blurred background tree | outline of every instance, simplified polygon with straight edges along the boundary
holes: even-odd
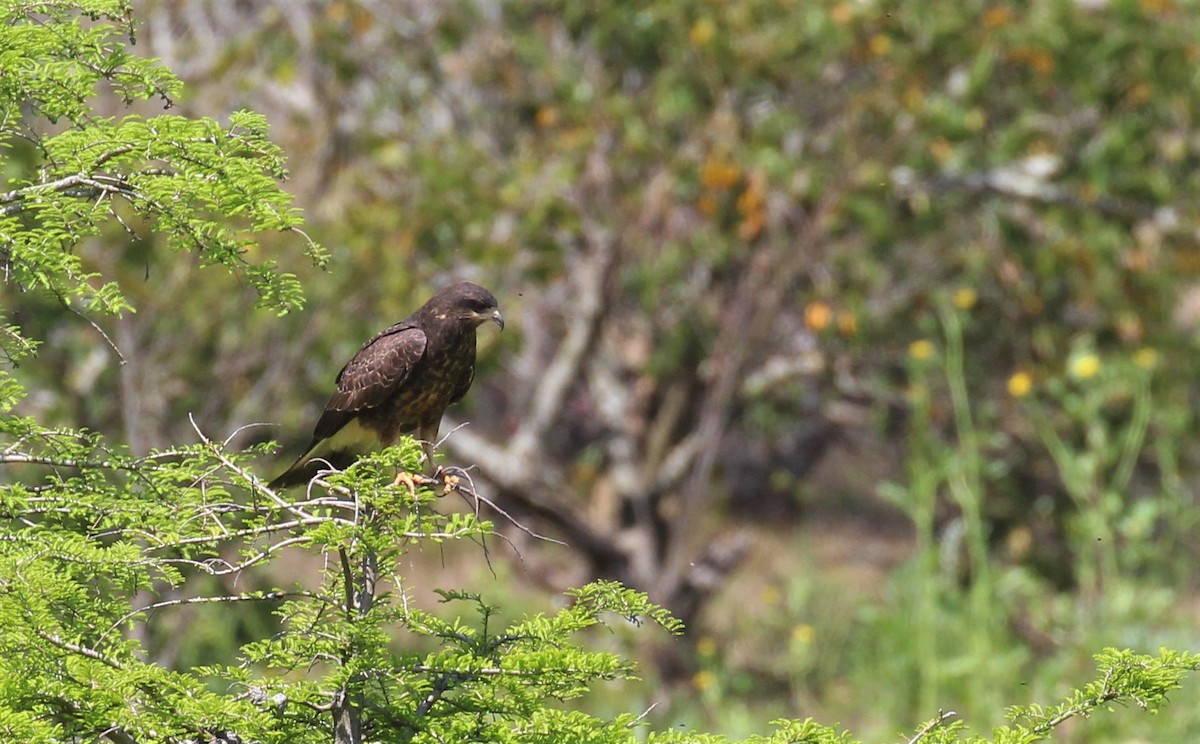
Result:
[[[140,44],[188,82],[187,113],[214,115],[248,105],[266,114],[292,166],[291,185],[331,257],[328,274],[300,268],[311,309],[283,320],[244,316],[235,282],[202,281],[139,241],[85,255],[125,281],[138,312],[106,327],[129,362],[122,366],[92,328],[64,310],[19,297],[13,317],[48,339],[29,376],[31,413],[126,436],[139,451],[189,437],[188,412],[213,433],[264,420],[255,437],[306,436],[338,365],[379,325],[401,317],[451,277],[478,280],[498,294],[514,332],[484,346],[479,380],[442,449],[526,525],[569,542],[570,552],[510,535],[522,559],[496,572],[516,585],[562,588],[594,577],[621,578],[685,619],[694,655],[650,649],[661,681],[698,691],[656,711],[667,720],[709,717],[736,735],[775,712],[816,715],[890,733],[945,705],[989,724],[1002,689],[1047,691],[1105,642],[1190,645],[1195,633],[1195,337],[1200,311],[1197,192],[1200,18],[1194,5],[1167,0],[1004,2],[842,2],[448,3],[386,0],[219,3],[144,0]],[[1159,734],[1194,737],[1200,718],[1177,711]],[[1089,742],[1123,733],[1092,728],[1078,734]]]

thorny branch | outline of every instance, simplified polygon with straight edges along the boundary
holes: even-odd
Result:
[[[274,491],[266,486],[260,479],[232,461],[225,454],[222,446],[216,444],[205,435],[195,421],[194,417],[189,413],[189,420],[200,441],[209,448],[214,456],[227,468],[232,472],[242,477],[251,487],[253,492],[263,496],[275,504],[292,513],[301,520],[315,519],[314,515],[307,512],[282,498]]]
[[[1112,686],[1112,680],[1116,669],[1109,669],[1103,679],[1100,692],[1096,696],[1077,705],[1072,706],[1052,717],[1032,727],[1031,731],[1036,734],[1045,735],[1067,720],[1082,715],[1086,716],[1088,711],[1117,699],[1121,697],[1121,693]],[[1138,701],[1139,705],[1143,705],[1141,701]]]
[[[57,634],[50,633],[39,628],[34,628],[34,633],[43,640],[58,648],[99,662],[116,670],[125,670],[124,665],[117,661],[92,648],[84,646],[64,640]]]
[[[129,198],[136,194],[136,188],[121,176],[112,176],[101,174],[74,174],[48,182],[29,185],[0,194],[0,215],[6,216],[23,211],[29,199],[46,192],[58,192],[82,198],[123,195]]]

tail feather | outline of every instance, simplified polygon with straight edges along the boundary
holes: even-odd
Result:
[[[332,468],[340,470],[344,469],[352,464],[358,459],[358,455],[348,450],[336,450],[317,455],[307,452],[295,461],[290,467],[267,484],[268,488],[275,490],[306,484],[320,472]]]
[[[356,419],[350,421],[330,436],[324,437],[314,437],[304,452],[282,473],[266,485],[273,490],[306,484],[319,472],[330,467],[341,469],[350,466],[362,453],[382,446],[377,433],[363,426]]]

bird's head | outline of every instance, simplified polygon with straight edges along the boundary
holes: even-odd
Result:
[[[488,321],[494,322],[503,330],[505,324],[496,299],[489,291],[478,285],[468,282],[460,282],[449,287],[441,293],[447,301],[446,314],[463,322],[473,329]]]

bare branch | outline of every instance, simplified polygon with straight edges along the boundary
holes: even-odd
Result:
[[[0,454],[0,465],[7,464],[29,464],[78,469],[99,469],[132,471],[137,469],[137,465],[121,463],[107,460],[79,460],[41,456],[6,451]]]
[[[299,591],[285,592],[280,591],[261,594],[228,595],[211,597],[198,597],[164,600],[132,610],[117,620],[99,636],[101,640],[110,633],[116,630],[127,621],[141,614],[168,607],[189,605],[265,601],[271,601],[294,597],[301,597],[325,601],[322,597],[316,593],[305,591]]]
[[[549,427],[562,410],[564,401],[572,384],[577,380],[586,356],[596,342],[601,321],[608,308],[606,289],[616,262],[617,250],[615,239],[599,228],[589,230],[594,248],[593,254],[574,275],[578,277],[570,326],[558,352],[543,374],[529,412],[514,437],[510,449],[519,457],[527,457],[537,448]]]
[[[957,715],[956,711],[943,711],[939,710],[937,716],[925,724],[912,738],[908,740],[907,744],[916,744],[923,738],[946,722],[949,719]]]
[[[90,325],[94,330],[98,332],[103,339],[116,355],[118,359],[118,363],[122,366],[128,363],[126,359],[119,348],[103,328],[92,319],[74,307],[67,298],[61,298],[64,305],[68,310],[82,319]]]
[[[259,480],[257,476],[250,473],[236,464],[225,455],[222,449],[206,436],[198,426],[193,415],[189,413],[189,421],[202,443],[206,445],[224,466],[244,479],[250,484],[254,492],[264,495],[271,501],[294,514],[300,519],[313,519],[314,516],[297,507],[293,504],[285,500]]]
[[[186,545],[200,545],[228,541],[242,537],[255,537],[264,536],[298,527],[333,522],[343,524],[352,524],[347,520],[330,517],[314,517],[307,519],[299,519],[286,522],[228,531],[212,535],[205,535],[170,541],[160,541],[158,545],[153,546],[149,550],[171,549]],[[156,538],[154,533],[132,530],[129,532],[149,540]]]
[[[1020,163],[983,171],[960,174],[944,172],[923,178],[910,168],[897,168],[892,175],[893,186],[900,195],[907,197],[924,192],[940,194],[961,190],[973,194],[992,194],[1009,199],[1045,205],[1059,206],[1083,212],[1095,212],[1110,218],[1132,222],[1152,217],[1159,211],[1176,209],[1172,206],[1160,207],[1108,195],[1087,198],[1060,185],[1052,183],[1044,176],[1030,170]]]
[[[39,628],[34,628],[33,632],[39,637],[60,649],[97,661],[117,670],[124,670],[125,666],[119,662],[108,657],[94,649],[66,641],[56,634],[49,633]]]

